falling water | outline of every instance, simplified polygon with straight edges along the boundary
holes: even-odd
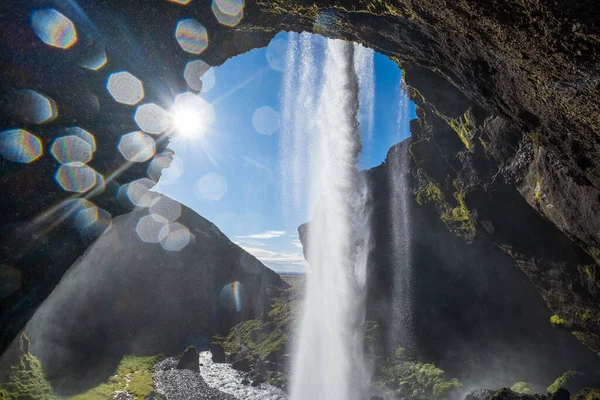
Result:
[[[357,117],[359,109],[359,87],[354,62],[355,45],[340,41],[290,34],[290,47],[287,61],[292,70],[286,70],[284,100],[284,146],[288,146],[289,165],[283,170],[284,180],[293,185],[296,179],[307,179],[309,191],[298,194],[309,198],[314,207],[308,230],[308,259],[310,266],[303,312],[292,367],[291,400],[351,400],[364,398],[366,382],[363,359],[364,294],[369,234],[368,213],[365,209],[367,192],[358,175],[356,165],[361,148],[360,131]],[[325,44],[323,65],[318,67],[319,60],[304,51],[311,50],[305,41],[318,40]],[[316,87],[322,87],[318,98],[310,91],[317,92]]]
[[[390,318],[391,324],[388,334],[388,346],[392,351],[399,346],[411,349],[415,342],[413,327],[414,307],[413,303],[411,253],[409,196],[410,192],[408,181],[410,171],[408,146],[397,145],[390,150],[388,158],[388,170],[389,204],[388,229],[391,233],[391,243],[390,262],[392,269],[392,279],[391,314]],[[399,132],[407,132],[409,123],[408,98],[401,93],[397,119],[397,128]]]

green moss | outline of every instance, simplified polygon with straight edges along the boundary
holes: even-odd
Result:
[[[587,253],[595,260],[598,265],[600,265],[600,249],[592,247],[590,247],[587,249]]]
[[[448,398],[452,390],[462,386],[462,384],[456,379],[449,379],[445,377],[444,371],[438,368],[433,364],[420,362],[407,359],[408,355],[406,350],[400,347],[396,351],[395,359],[388,359],[384,364],[379,375],[375,381],[375,385],[393,392],[393,396],[408,397],[426,397],[439,400]]]
[[[581,373],[574,371],[567,371],[562,375],[555,380],[547,389],[548,393],[552,394],[553,393],[554,393],[560,388],[565,386],[568,380],[579,375],[583,375]]]
[[[19,353],[15,363],[9,367],[8,378],[5,383],[0,383],[0,399],[15,400],[47,400],[53,398],[53,390],[49,383],[45,377],[40,361],[29,352],[30,343],[29,339],[25,334],[21,334],[19,341]]]
[[[460,192],[456,192],[454,196],[458,203],[458,207],[453,208],[449,207],[441,214],[441,219],[447,223],[458,224],[459,228],[466,234],[470,235],[475,234],[476,230],[474,223],[471,219],[469,211],[464,200],[464,193]]]
[[[559,316],[555,314],[550,317],[550,323],[556,326],[558,326],[563,327],[568,325],[567,321]]]
[[[511,388],[512,391],[519,393],[531,395],[536,394],[536,392],[530,384],[525,382],[516,382]]]
[[[419,205],[422,205],[427,202],[432,201],[438,203],[442,202],[444,198],[442,193],[440,189],[432,182],[428,182],[427,184],[419,189],[416,194],[416,200]]]
[[[455,119],[448,118],[442,115],[440,115],[457,134],[465,146],[470,152],[474,152],[474,147],[472,142],[474,135],[475,124],[471,117],[469,112],[467,112],[462,116]]]
[[[138,399],[142,399],[147,395],[154,390],[153,383],[152,372],[154,365],[162,359],[162,356],[141,357],[133,356],[125,356],[122,359],[114,375],[109,378],[108,382],[103,383],[91,389],[84,393],[71,397],[70,400],[105,400],[112,397],[116,391],[125,390]]]
[[[479,140],[481,144],[484,149],[484,151],[487,150],[488,143],[481,137],[479,137]]]

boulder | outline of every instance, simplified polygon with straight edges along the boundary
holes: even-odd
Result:
[[[549,400],[570,400],[570,393],[568,390],[561,387],[549,396]]]
[[[251,386],[256,387],[265,382],[265,379],[263,375],[259,374],[255,375],[257,376],[254,376]]]
[[[199,354],[197,350],[194,346],[189,346],[184,352],[180,358],[178,363],[175,369],[185,369],[190,370],[195,372],[199,372]]]
[[[233,363],[232,366],[233,369],[244,372],[249,372],[251,369],[251,364],[250,360],[246,359],[242,359]]]
[[[589,388],[585,388],[577,392],[572,395],[572,400],[600,400],[600,391],[599,389]]]
[[[212,342],[209,349],[211,353],[211,357],[213,362],[218,363],[224,363],[226,360],[226,358],[224,350],[221,344],[219,343]]]

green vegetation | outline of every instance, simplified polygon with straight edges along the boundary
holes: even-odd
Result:
[[[516,382],[511,388],[512,391],[519,393],[525,394],[532,395],[537,393],[529,383],[523,382]]]
[[[382,368],[380,373],[375,382],[376,386],[389,390],[397,397],[404,397],[429,398],[439,400],[448,398],[453,390],[462,387],[462,383],[455,379],[449,379],[445,377],[444,371],[438,368],[433,364],[419,362],[412,359],[408,356],[408,352],[403,348],[399,346],[393,359],[387,359]]]
[[[474,135],[475,124],[468,110],[464,115],[458,118],[454,119],[448,118],[442,115],[440,115],[457,134],[465,146],[470,152],[474,152],[474,146],[472,142]]]
[[[534,143],[534,144],[539,145],[541,141],[541,133],[538,131],[534,131],[527,133],[528,138]]]
[[[555,380],[547,389],[548,393],[554,393],[560,388],[565,386],[568,380],[569,380],[577,376],[583,375],[581,373],[574,371],[567,371],[562,375]]]
[[[154,365],[162,359],[162,356],[141,357],[133,356],[125,356],[121,361],[114,375],[109,378],[108,382],[102,384],[84,393],[72,397],[68,400],[105,400],[110,398],[117,391],[125,390],[138,399],[142,399],[154,390],[152,372]]]
[[[0,400],[46,400],[54,398],[52,388],[45,377],[40,361],[29,352],[30,344],[29,338],[25,334],[21,334],[19,341],[19,347],[14,361],[7,372],[8,374],[6,381],[0,384]]]
[[[536,182],[535,191],[535,198],[537,203],[540,203],[542,200],[542,192],[540,180]]]
[[[427,202],[432,201],[436,203],[440,203],[445,199],[440,189],[432,182],[428,182],[425,186],[421,187],[417,192],[416,196],[416,200],[419,205],[422,205]]]
[[[550,317],[550,321],[553,325],[561,327],[566,327],[568,324],[566,320],[555,314]]]
[[[575,393],[571,398],[574,400],[600,400],[600,390],[591,388],[585,388]]]
[[[441,218],[444,222],[449,223],[459,224],[459,229],[464,233],[468,235],[473,235],[476,231],[475,225],[471,219],[469,211],[465,203],[464,198],[464,193],[459,191],[454,194],[454,196],[460,206],[452,208],[449,207],[442,213]]]

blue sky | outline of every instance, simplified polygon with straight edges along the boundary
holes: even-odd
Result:
[[[267,48],[257,49],[229,60],[222,66],[215,68],[209,74],[214,74],[214,85],[210,84],[211,76],[205,76],[202,97],[214,106],[214,122],[203,136],[194,140],[174,138],[169,145],[176,155],[171,167],[164,172],[156,190],[179,201],[214,223],[232,240],[253,254],[269,267],[279,272],[302,272],[306,266],[297,234],[297,226],[305,221],[305,215],[291,216],[282,209],[279,139],[281,127],[270,135],[260,134],[253,123],[253,117],[257,109],[267,106],[278,112],[282,109],[281,94],[284,74],[281,70],[286,49],[287,33],[280,33]],[[401,72],[395,63],[385,56],[375,53],[375,90],[374,125],[371,139],[365,140],[358,169],[371,168],[382,163],[390,146],[409,136],[407,120],[415,118],[415,107],[400,90]],[[361,126],[368,124],[366,113],[361,111]]]

